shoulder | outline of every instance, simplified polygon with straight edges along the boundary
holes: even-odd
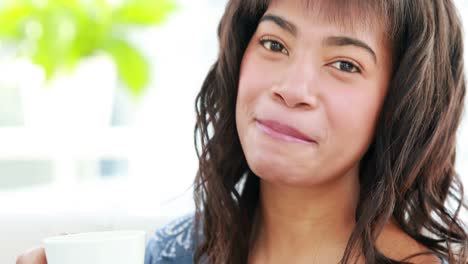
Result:
[[[145,264],[162,264],[171,263],[184,264],[192,263],[192,260],[194,248],[194,234],[193,230],[194,218],[194,214],[189,214],[171,221],[157,230],[155,232],[149,239],[146,246],[145,259]]]
[[[388,223],[377,240],[377,246],[382,253],[388,257],[401,261],[403,260],[415,264],[449,264],[445,260],[437,255],[437,254],[426,247],[404,232],[403,230],[393,223]]]

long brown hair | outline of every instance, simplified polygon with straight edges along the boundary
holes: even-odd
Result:
[[[317,2],[329,2],[338,11],[346,12],[349,6],[372,8],[371,12],[387,19],[388,40],[392,44],[394,69],[388,92],[376,128],[374,137],[360,164],[360,197],[355,216],[356,223],[341,262],[348,263],[356,249],[364,255],[367,263],[409,263],[389,259],[376,248],[375,242],[384,225],[393,218],[403,231],[435,253],[447,259],[450,263],[463,264],[468,263],[468,241],[466,228],[459,217],[461,210],[468,209],[464,196],[462,183],[454,168],[456,149],[456,132],[459,125],[464,104],[465,90],[462,31],[460,19],[451,0],[388,0],[384,1],[366,0],[330,0]],[[269,0],[230,0],[218,28],[220,51],[216,61],[210,70],[196,99],[197,122],[195,128],[195,143],[199,160],[199,169],[194,184],[194,197],[196,205],[195,230],[201,230],[202,234],[194,256],[195,263],[247,263],[254,216],[259,198],[259,178],[249,168],[242,150],[236,128],[235,111],[241,60],[248,44],[269,4]],[[304,1],[309,4],[314,1]]]

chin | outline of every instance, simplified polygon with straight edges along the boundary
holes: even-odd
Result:
[[[306,172],[300,169],[296,166],[290,164],[286,164],[285,160],[276,161],[269,159],[258,158],[250,161],[248,160],[249,168],[262,180],[274,184],[282,185],[292,187],[304,187],[313,186],[319,184],[325,180],[321,176],[311,168]]]

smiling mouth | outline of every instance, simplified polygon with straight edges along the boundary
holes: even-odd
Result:
[[[284,141],[311,145],[312,144],[317,144],[317,142],[307,137],[293,128],[287,126],[282,124],[280,124],[274,121],[269,121],[255,120],[257,128],[259,128],[262,132],[271,137]]]

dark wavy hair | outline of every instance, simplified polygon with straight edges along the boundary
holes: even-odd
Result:
[[[460,19],[451,0],[345,0],[305,1],[308,7],[320,2],[335,8],[327,11],[330,18],[341,22],[350,8],[368,10],[362,14],[372,14],[386,18],[386,35],[393,51],[393,72],[388,92],[371,143],[360,164],[360,197],[355,215],[356,225],[350,237],[341,263],[348,263],[353,256],[352,252],[357,249],[365,258],[367,263],[403,263],[412,256],[398,261],[385,256],[378,250],[375,243],[385,224],[393,218],[403,231],[436,254],[447,259],[450,263],[463,264],[468,263],[468,242],[466,228],[459,216],[461,211],[468,208],[464,196],[462,183],[454,167],[456,152],[456,132],[460,122],[464,103],[465,89],[462,30]],[[199,160],[199,168],[194,182],[195,218],[195,230],[201,230],[202,237],[197,239],[194,262],[233,264],[247,263],[253,229],[253,221],[259,198],[259,179],[248,166],[236,131],[235,112],[241,61],[247,46],[269,4],[269,0],[230,0],[218,28],[220,47],[218,57],[205,79],[195,103],[197,118],[195,129],[195,143]]]

